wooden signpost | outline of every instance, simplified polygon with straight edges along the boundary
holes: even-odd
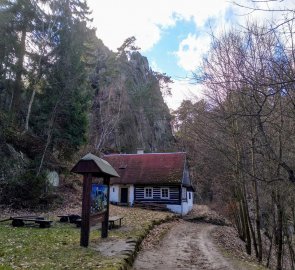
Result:
[[[104,182],[103,180],[104,185],[107,185],[107,195],[108,201],[106,210],[104,214],[104,217],[102,222],[101,237],[104,238],[108,237],[108,233],[109,215],[109,205],[110,187],[110,177],[104,177]]]
[[[77,173],[83,175],[83,183],[82,206],[82,214],[81,229],[80,246],[87,247],[89,243],[90,224],[91,210],[91,201],[92,181],[92,177],[103,178],[103,184],[107,186],[107,192],[106,199],[107,203],[106,208],[100,213],[95,216],[101,216],[102,220],[101,237],[105,239],[108,235],[109,206],[110,182],[110,177],[119,177],[118,173],[115,170],[108,162],[90,153],[89,153],[80,160],[73,168],[71,172]]]

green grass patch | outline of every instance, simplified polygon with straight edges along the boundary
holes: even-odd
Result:
[[[224,249],[219,246],[220,247],[218,247],[221,252],[233,265],[236,269],[240,269],[255,270],[266,270],[269,269],[265,267],[257,262],[248,260],[235,257],[234,255]]]
[[[74,224],[55,222],[52,224],[51,228],[41,229],[37,227],[12,227],[9,222],[0,223],[0,270],[17,269],[99,269],[105,269],[112,270],[118,269],[122,262],[122,258],[105,257],[91,247],[98,246],[101,240],[100,235],[100,230],[92,230],[90,236],[90,244],[89,248],[84,248],[80,247],[80,229],[76,228]],[[168,213],[159,213],[141,209],[116,207],[111,206],[111,215],[117,215],[119,213],[124,216],[122,228],[109,231],[109,238],[119,238],[123,239],[132,238],[137,238],[145,233],[155,220],[162,220],[172,215]]]
[[[13,228],[10,224],[0,225],[0,237],[1,241],[0,250],[0,269],[84,269],[95,269],[104,268],[115,269],[116,262],[100,256],[99,253],[90,248],[86,249],[79,246],[80,237],[80,230],[75,228],[73,224],[69,224],[55,223],[51,228],[45,229],[41,229],[37,227],[27,227]],[[99,231],[91,233],[91,239],[99,238]]]

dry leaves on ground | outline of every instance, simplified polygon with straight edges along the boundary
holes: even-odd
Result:
[[[145,238],[141,244],[140,249],[146,250],[149,249],[155,248],[160,242],[166,233],[170,230],[173,225],[174,227],[176,223],[181,221],[172,221],[170,222],[164,223],[157,226],[152,230],[150,232],[146,238]]]

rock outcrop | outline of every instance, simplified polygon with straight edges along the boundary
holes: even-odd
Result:
[[[91,115],[90,128],[89,136],[91,145],[95,150],[105,152],[115,152],[132,153],[136,151],[136,148],[144,148],[145,152],[173,151],[174,140],[170,123],[171,119],[168,107],[164,102],[160,86],[159,80],[156,75],[149,66],[148,60],[137,51],[126,53],[116,54],[110,51],[101,43],[97,52],[97,60],[96,71],[92,78],[92,84],[96,89]]]

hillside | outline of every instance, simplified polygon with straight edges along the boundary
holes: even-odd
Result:
[[[9,1],[0,4],[0,28],[0,34],[2,38],[0,44],[0,204],[11,204],[20,206],[39,205],[40,200],[51,201],[48,197],[48,185],[47,176],[50,171],[55,171],[59,174],[67,176],[74,160],[85,152],[93,152],[98,155],[103,153],[116,152],[131,153],[142,147],[147,152],[172,151],[174,143],[170,122],[171,118],[168,108],[163,99],[162,93],[170,80],[166,75],[152,71],[146,58],[140,54],[134,44],[135,38],[128,38],[116,53],[108,49],[96,36],[95,29],[90,27],[88,23],[91,19],[89,9],[86,4],[79,1],[52,1],[46,7],[33,1]]]
[[[171,118],[168,108],[163,99],[159,80],[156,75],[151,69],[146,58],[136,51],[119,56],[110,50],[98,39],[93,57],[95,64],[89,71],[89,92],[92,98],[80,105],[88,109],[82,113],[88,112],[82,121],[83,127],[79,126],[81,119],[74,120],[80,115],[71,116],[67,124],[60,117],[64,117],[63,114],[55,116],[55,128],[51,134],[46,133],[46,118],[50,116],[50,112],[44,112],[44,108],[40,108],[41,105],[51,101],[46,97],[46,93],[36,93],[30,121],[30,128],[26,131],[22,126],[22,113],[28,100],[24,97],[23,104],[24,108],[20,108],[20,123],[11,121],[11,113],[5,107],[1,107],[1,127],[0,138],[1,164],[0,168],[3,178],[16,176],[35,162],[36,169],[40,168],[40,160],[44,154],[42,170],[51,169],[65,169],[65,160],[71,160],[71,156],[76,153],[82,148],[97,153],[119,152],[134,153],[137,148],[142,148],[147,152],[171,151],[175,143],[170,122]],[[63,131],[70,133],[66,136],[77,145],[72,145],[59,137]],[[76,104],[69,104],[70,108]],[[40,118],[44,119],[41,124]],[[87,127],[84,122],[88,123]]]

